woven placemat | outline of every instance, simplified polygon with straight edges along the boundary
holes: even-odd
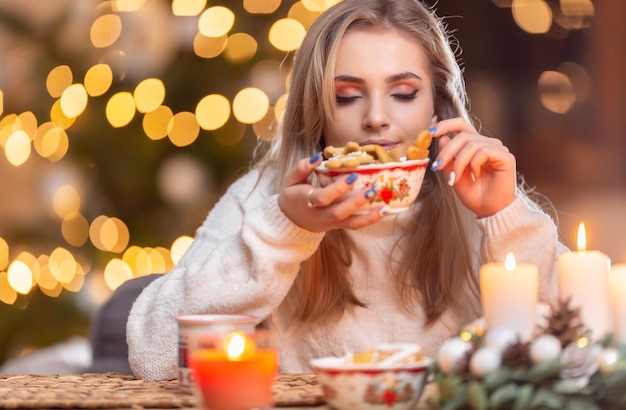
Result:
[[[156,382],[135,379],[133,376],[113,373],[52,376],[28,375],[0,376],[0,408],[21,409],[59,408],[92,409],[137,408],[141,409],[160,408],[192,408],[198,406],[197,398],[192,394],[180,388],[177,380]],[[322,392],[315,375],[309,374],[279,374],[274,387],[275,407],[314,406],[323,404]]]

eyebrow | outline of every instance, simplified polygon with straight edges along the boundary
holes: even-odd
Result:
[[[421,81],[423,79],[419,76],[411,72],[404,72],[396,74],[386,77],[385,81],[388,83],[392,83],[403,80],[410,79],[417,79]],[[361,78],[357,77],[348,75],[340,75],[335,77],[335,82],[347,82],[359,84],[363,84],[366,82]]]

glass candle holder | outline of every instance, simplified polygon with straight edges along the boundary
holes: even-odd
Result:
[[[236,331],[242,331],[250,333],[255,331],[256,318],[248,315],[230,314],[192,314],[190,315],[182,315],[177,317],[178,327],[178,377],[179,383],[182,389],[191,391],[193,385],[193,381],[188,362],[189,350],[190,342],[194,340],[197,336],[201,336],[209,334],[225,334]]]
[[[223,334],[196,334],[189,340],[189,364],[196,393],[201,401],[203,409],[218,410],[234,410],[267,409],[273,407],[273,385],[278,369],[278,356],[274,333],[267,330],[259,330],[252,332],[236,331]]]

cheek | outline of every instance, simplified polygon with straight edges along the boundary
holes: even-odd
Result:
[[[331,124],[327,124],[324,128],[324,137],[326,145],[331,145],[337,147],[344,146],[348,142],[355,139],[355,136],[359,135],[360,126],[362,120],[355,115],[350,115],[349,110],[339,110],[335,112],[335,116]]]

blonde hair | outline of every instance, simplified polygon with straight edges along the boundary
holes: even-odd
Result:
[[[461,116],[470,121],[463,78],[449,37],[442,22],[432,11],[417,0],[343,0],[320,16],[310,28],[295,58],[281,133],[260,162],[263,167],[273,163],[278,169],[278,191],[282,186],[286,173],[294,167],[297,161],[324,149],[323,128],[326,121],[332,119],[335,102],[334,73],[337,51],[341,40],[346,32],[381,27],[405,32],[418,39],[430,61],[436,117],[442,119]],[[442,174],[428,170],[417,202],[420,208],[402,240],[397,245],[403,258],[395,274],[399,292],[408,310],[418,302],[425,311],[427,324],[433,324],[449,307],[458,308],[460,293],[468,287],[477,296],[477,285],[465,226],[476,217],[460,205],[453,191],[446,183]],[[366,306],[354,294],[348,276],[348,268],[352,261],[352,244],[343,230],[327,231],[318,249],[310,259],[302,263],[298,277],[288,297],[288,302],[294,307],[294,318],[302,323],[315,322],[338,316],[352,306]],[[438,144],[434,142],[429,153],[432,161],[438,156]]]

